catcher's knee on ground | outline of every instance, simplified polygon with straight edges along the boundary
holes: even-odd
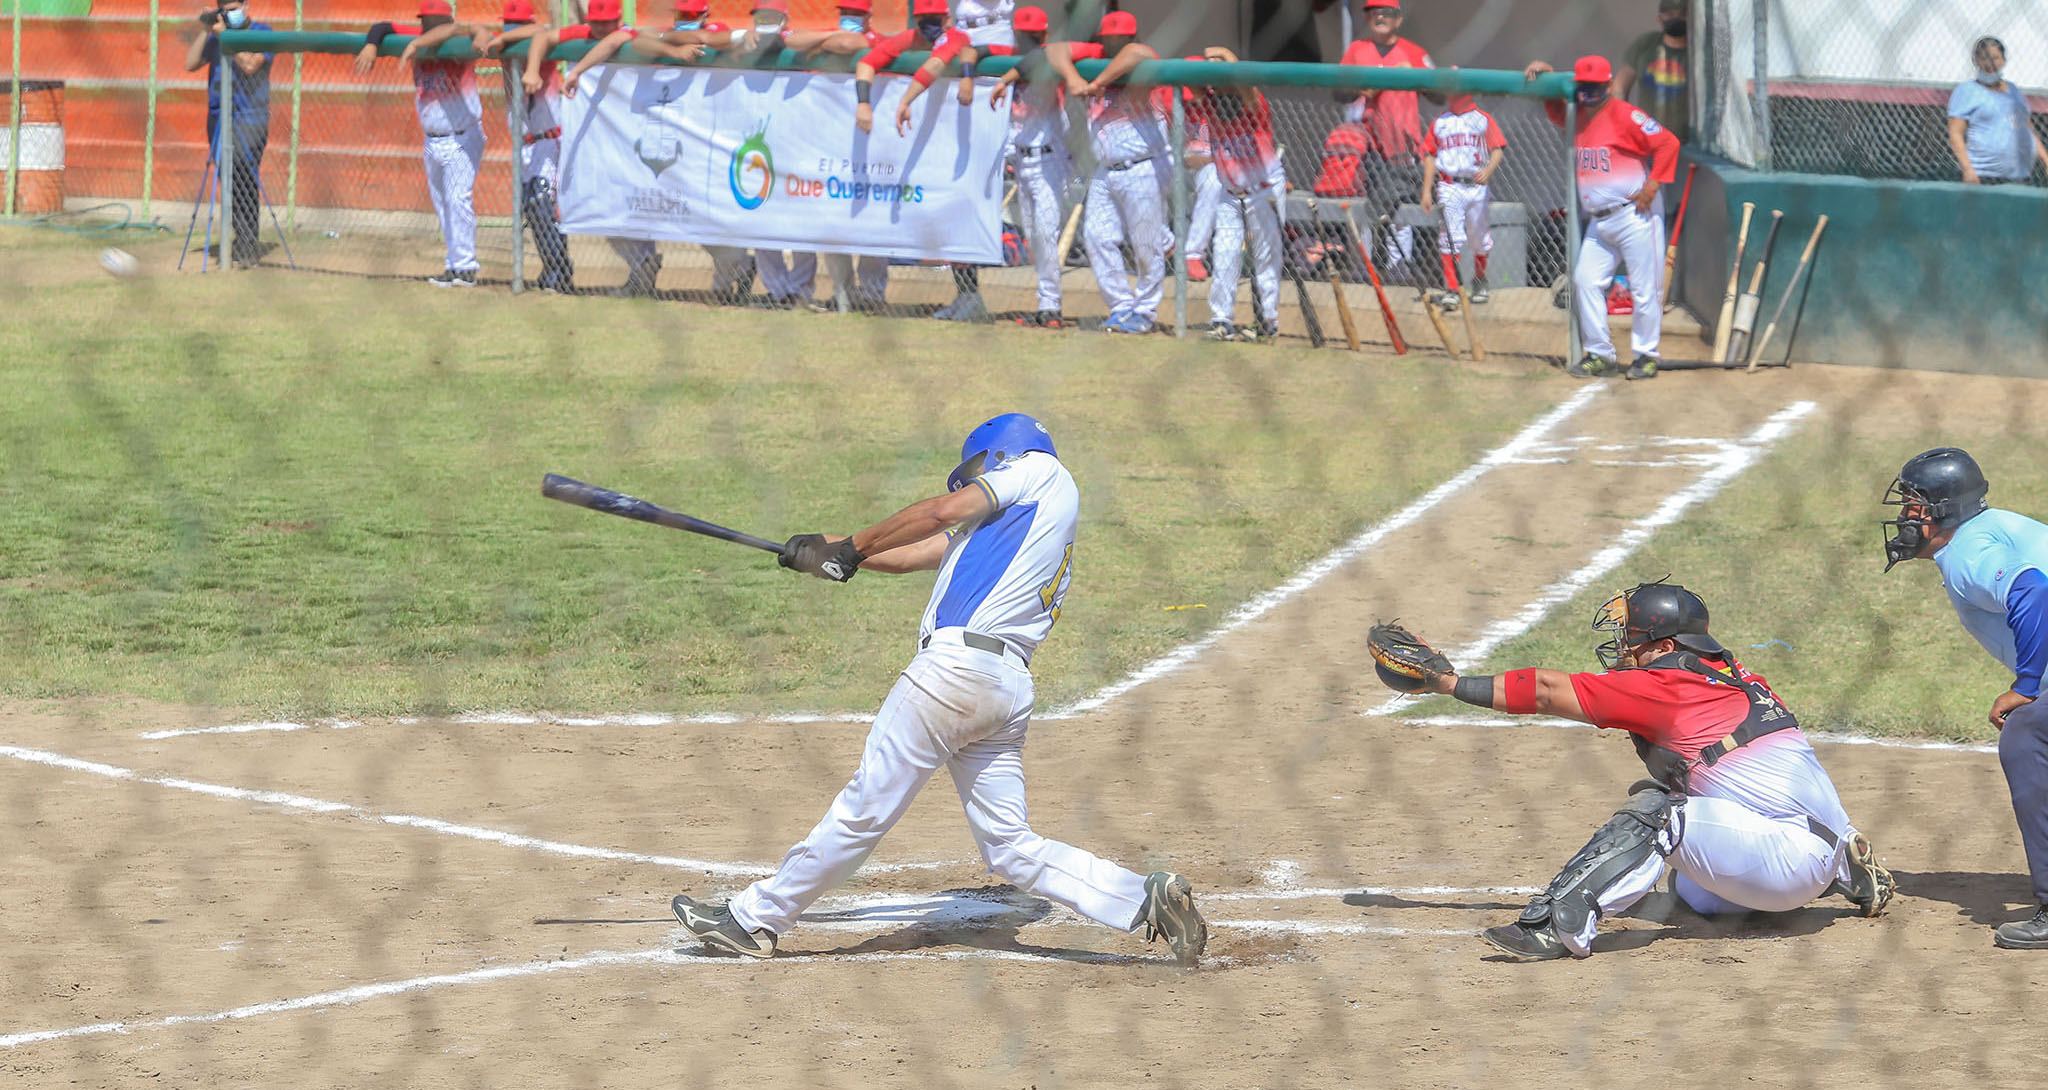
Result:
[[[1547,927],[1576,956],[1587,957],[1600,917],[1626,909],[1654,888],[1666,869],[1666,859],[1683,840],[1685,799],[1670,795],[1652,781],[1639,781],[1624,806],[1599,830],[1522,913],[1519,922],[1528,927]]]

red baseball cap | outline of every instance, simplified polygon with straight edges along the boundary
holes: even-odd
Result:
[[[838,0],[836,5],[839,9],[855,11],[866,14],[872,14],[872,0]]]
[[[511,23],[529,23],[534,21],[536,17],[536,12],[530,0],[506,0],[501,13],[501,21]]]
[[[608,21],[621,20],[623,15],[621,0],[588,0],[585,10],[586,21]]]
[[[420,16],[438,15],[453,16],[453,9],[448,0],[421,0],[417,13]]]
[[[947,0],[914,0],[912,11],[913,16],[944,15],[948,14],[948,5]]]
[[[674,10],[680,13],[699,14],[709,10],[709,0],[676,0]]]
[[[1104,14],[1097,32],[1097,37],[1120,36],[1130,36],[1135,37],[1138,33],[1138,24],[1134,14],[1122,11],[1115,11]]]
[[[1401,7],[1400,0],[1364,0],[1363,7],[1366,11],[1378,8],[1385,8],[1399,11]]]
[[[1606,58],[1596,55],[1587,55],[1580,58],[1574,64],[1573,77],[1578,82],[1606,83],[1613,78],[1611,63]]]
[[[1049,30],[1049,17],[1043,9],[1033,6],[1017,7],[1013,13],[1012,25],[1014,30],[1030,32],[1041,32]]]

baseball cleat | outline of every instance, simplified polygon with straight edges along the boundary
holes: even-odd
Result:
[[[1100,326],[1103,332],[1125,334],[1135,332],[1128,326],[1132,316],[1124,313],[1114,313]]]
[[[1994,935],[1994,946],[2007,949],[2048,949],[2048,905],[2042,905],[2030,920],[2007,923],[1997,928]]]
[[[1245,339],[1257,343],[1270,345],[1276,343],[1280,336],[1280,332],[1277,323],[1266,321],[1260,323],[1255,331],[1247,331]]]
[[[1486,929],[1480,934],[1487,943],[1516,960],[1527,961],[1555,960],[1570,957],[1570,952],[1547,926],[1531,928],[1517,921],[1506,925]]]
[[[1195,966],[1206,945],[1208,927],[1193,902],[1191,886],[1183,876],[1170,872],[1152,872],[1143,880],[1146,896],[1137,921],[1145,926],[1147,942],[1164,937],[1177,961],[1184,966]]]
[[[1470,284],[1469,293],[1470,300],[1474,305],[1490,302],[1490,292],[1487,277],[1478,275]]]
[[[1843,896],[1857,906],[1860,915],[1874,918],[1883,912],[1896,889],[1896,882],[1890,872],[1877,862],[1873,847],[1867,837],[1859,832],[1850,836],[1845,862],[1851,874],[1850,880],[1838,878],[1830,885],[1828,893]]]
[[[1623,374],[1624,378],[1630,380],[1652,379],[1658,374],[1659,361],[1653,356],[1643,355],[1635,358],[1631,364]]]
[[[727,907],[703,905],[680,893],[672,899],[671,908],[685,930],[707,946],[765,960],[774,954],[777,938],[774,934],[764,929],[748,931],[737,922]]]
[[[1575,378],[1595,378],[1610,374],[1615,365],[1613,362],[1588,354],[1580,360],[1565,367],[1565,373]]]
[[[1460,305],[1460,298],[1455,290],[1445,290],[1439,296],[1437,301],[1439,308],[1447,312],[1456,312]]]
[[[990,315],[978,293],[965,293],[960,295],[949,305],[934,313],[933,317],[940,320],[977,323],[990,321]]]
[[[1122,331],[1133,334],[1148,334],[1154,331],[1154,323],[1149,317],[1134,313],[1125,316]]]
[[[1235,326],[1225,321],[1212,322],[1206,335],[1208,340],[1220,342],[1228,342],[1238,339],[1239,333]]]
[[[444,288],[453,287],[471,287],[476,285],[476,270],[456,270],[451,268],[444,271],[443,275],[427,280],[431,285]]]

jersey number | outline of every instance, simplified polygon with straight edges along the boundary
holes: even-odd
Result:
[[[1057,622],[1065,589],[1063,585],[1068,576],[1073,545],[1069,544],[1065,549],[1061,563],[1051,580],[1039,589],[1039,594],[1043,606],[1048,610],[1052,621]]]

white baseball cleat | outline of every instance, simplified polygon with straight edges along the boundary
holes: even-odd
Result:
[[[738,923],[726,906],[707,906],[679,893],[671,901],[672,910],[685,929],[707,946],[765,960],[774,954],[778,936],[764,929],[748,931]]]
[[[1206,945],[1207,935],[1206,923],[1195,906],[1190,885],[1184,877],[1176,873],[1161,871],[1149,874],[1144,881],[1146,896],[1137,921],[1145,926],[1147,942],[1164,937],[1179,964],[1186,966],[1195,966]]]

